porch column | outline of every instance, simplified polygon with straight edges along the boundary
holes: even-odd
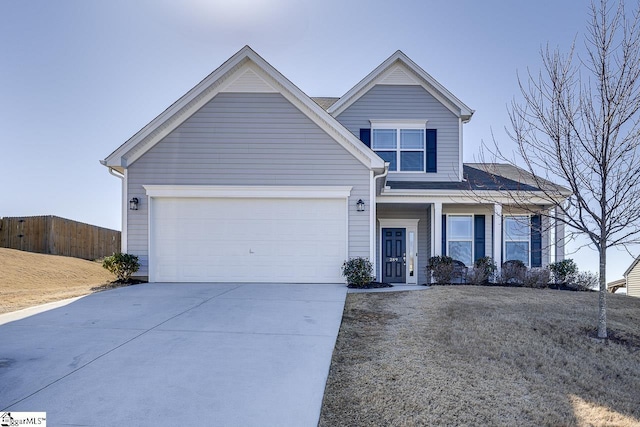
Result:
[[[499,270],[500,270],[502,263],[502,204],[494,204],[493,227],[493,258]]]
[[[556,218],[555,223],[555,262],[563,261],[565,257],[565,224],[560,220],[564,218],[564,213],[560,212],[558,208],[555,208],[555,214]]]
[[[431,256],[437,256],[442,255],[442,202],[433,202],[431,206]]]

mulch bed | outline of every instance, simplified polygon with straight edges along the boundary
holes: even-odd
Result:
[[[366,285],[362,286],[352,285],[348,285],[348,288],[355,289],[368,289],[385,288],[394,287],[391,284],[382,282],[377,282],[373,281],[375,282],[371,282]]]
[[[95,292],[99,292],[112,289],[128,286],[141,284],[147,282],[142,280],[134,279],[130,279],[126,281],[122,281],[118,280],[106,283],[102,285],[91,288],[91,291]]]

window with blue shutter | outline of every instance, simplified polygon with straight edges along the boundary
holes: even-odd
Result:
[[[426,129],[426,172],[435,173],[437,172],[437,129]]]
[[[532,215],[531,218],[531,267],[542,267],[542,220],[541,215]]]
[[[371,147],[371,129],[366,128],[362,128],[361,130],[360,128],[360,139],[367,147]]]
[[[485,256],[485,215],[474,215],[474,261]]]
[[[447,240],[446,235],[447,225],[446,216],[444,213],[442,216],[442,233],[441,231],[442,237],[442,254],[443,256],[447,254],[446,245]]]

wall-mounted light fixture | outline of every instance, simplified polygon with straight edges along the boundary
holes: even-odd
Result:
[[[363,200],[361,199],[360,198],[357,202],[357,211],[359,212],[363,212],[365,209],[365,204]]]
[[[138,206],[139,202],[138,198],[134,197],[135,198],[130,199],[129,204],[129,209],[132,210],[138,210]]]

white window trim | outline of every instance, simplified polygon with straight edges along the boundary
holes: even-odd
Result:
[[[406,261],[405,272],[406,284],[416,284],[420,269],[418,251],[418,227],[419,219],[378,219],[379,225],[378,233],[379,237],[379,248],[380,248],[378,256],[379,276],[380,280],[382,280],[383,274],[382,270],[383,266],[382,257],[383,259],[383,241],[382,228],[402,228],[406,229],[406,253],[410,252],[408,247],[409,243],[408,236],[410,232],[414,232],[415,239],[414,244],[414,276],[409,276],[409,269],[410,263]]]
[[[471,242],[471,264],[467,267],[472,267],[474,263],[475,257],[475,231],[474,214],[468,213],[457,213],[453,214],[446,214],[446,244],[447,256],[450,256],[450,251],[449,242]],[[449,217],[469,217],[471,221],[471,235],[470,239],[461,239],[451,238],[450,224]]]
[[[503,231],[502,229],[503,242],[502,246],[503,258],[503,262],[508,261],[506,248],[507,242],[526,242],[527,244],[527,255],[528,260],[525,264],[528,269],[531,265],[531,232],[527,233],[527,239],[510,239],[507,241],[506,228],[506,224],[509,218],[522,218],[516,221],[524,221],[528,224],[530,229],[531,220],[531,216],[524,214],[511,214],[509,215],[503,215],[502,222]]]
[[[426,127],[428,120],[424,119],[417,120],[413,119],[402,120],[400,119],[374,119],[370,120],[371,128],[371,149],[376,152],[378,151],[385,152],[396,152],[396,170],[390,172],[406,174],[426,173],[426,164],[427,160],[426,149]],[[392,129],[396,131],[396,149],[380,149],[378,150],[374,148],[374,130],[381,129]],[[423,130],[423,149],[401,149],[400,145],[401,139],[401,130]],[[401,152],[423,152],[423,161],[422,170],[418,171],[404,171],[400,170],[401,162]]]

